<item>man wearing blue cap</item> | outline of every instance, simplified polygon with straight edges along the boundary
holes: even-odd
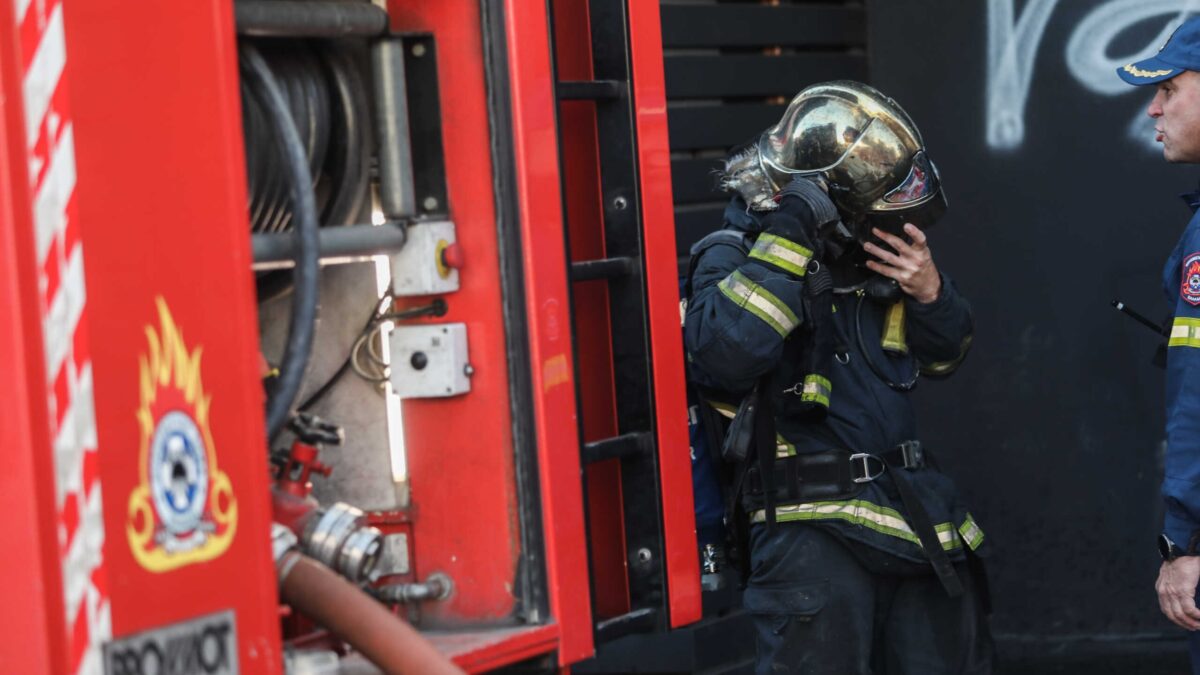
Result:
[[[1200,212],[1200,191],[1183,195],[1194,214],[1164,267],[1164,288],[1175,311],[1168,346],[1166,391],[1167,429],[1167,452],[1163,493],[1166,515],[1159,546],[1163,561],[1156,587],[1162,612],[1175,623],[1189,631],[1193,672],[1200,675],[1200,611],[1196,604],[1197,583],[1200,578]],[[1163,158],[1172,163],[1200,163],[1200,16],[1182,24],[1155,56],[1117,69],[1118,76],[1132,85],[1157,85],[1156,93],[1146,112],[1155,122],[1156,140],[1163,145]]]

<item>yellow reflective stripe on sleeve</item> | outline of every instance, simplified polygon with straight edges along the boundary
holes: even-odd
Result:
[[[960,347],[960,355],[953,360],[928,364],[921,364],[920,370],[921,374],[935,377],[948,375],[958,368],[965,359],[973,341],[973,335],[968,335],[963,340]]]
[[[899,354],[907,354],[909,350],[906,340],[905,327],[905,307],[904,300],[899,300],[889,307],[884,324],[884,331],[881,342],[882,349]]]
[[[735,271],[720,282],[719,287],[723,294],[738,305],[758,317],[774,329],[782,337],[789,335],[800,323],[798,318],[788,306],[768,291],[750,280],[738,271]]]
[[[777,522],[828,520],[843,520],[921,546],[919,539],[902,515],[893,509],[862,500],[814,502],[776,507],[776,518]],[[974,550],[983,540],[983,533],[969,516],[959,529],[949,522],[937,524],[934,529],[944,550],[951,550],[961,547],[964,541]],[[755,523],[765,522],[765,510],[760,509],[752,514],[751,521]],[[971,533],[970,537],[962,536],[964,530]]]
[[[801,395],[801,400],[805,402],[815,402],[827,407],[830,405],[830,400],[832,385],[828,379],[822,376],[815,374],[810,374],[805,377]]]
[[[962,538],[972,550],[977,549],[984,539],[984,533],[968,512],[965,519],[958,529]]]
[[[763,233],[758,238],[748,257],[765,261],[783,269],[797,276],[804,276],[807,270],[807,266],[812,257],[812,252],[808,249],[784,238],[769,234]]]
[[[1189,347],[1200,348],[1200,318],[1182,317],[1176,317],[1173,324],[1168,344],[1169,347]]]

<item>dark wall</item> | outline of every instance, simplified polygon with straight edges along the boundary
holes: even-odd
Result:
[[[1159,284],[1161,265],[1190,214],[1176,195],[1195,186],[1200,169],[1164,164],[1143,111],[1153,91],[1120,85],[1112,68],[1158,48],[1179,16],[1157,10],[1164,4],[1132,0],[874,0],[867,2],[798,0],[767,8],[757,3],[663,0],[663,23],[679,249],[717,225],[725,196],[712,189],[714,171],[728,146],[744,141],[775,120],[793,93],[811,82],[846,77],[865,79],[895,97],[916,118],[948,189],[951,211],[931,235],[936,259],[974,303],[978,333],[973,353],[954,379],[923,383],[917,393],[924,437],[962,487],[998,553],[992,564],[996,630],[1011,653],[1151,651],[1150,642],[1183,636],[1160,616],[1152,589],[1159,563],[1153,542],[1161,524],[1160,485],[1163,447],[1162,372],[1149,364],[1158,339],[1108,306],[1117,297],[1159,321],[1169,310]]]
[[[804,86],[827,79],[867,79],[867,15],[862,3],[845,0],[800,0],[771,5],[755,2],[714,2],[710,0],[663,0],[662,9],[664,56],[678,249],[684,257],[691,243],[720,226],[728,195],[716,189],[716,172],[730,147],[747,142],[778,120],[791,98]]]
[[[1134,140],[1129,125],[1142,116],[1153,90],[1121,86],[1094,92],[1117,81],[1111,67],[1155,50],[1165,38],[1160,32],[1179,18],[1130,1],[878,0],[868,3],[870,82],[897,99],[918,122],[947,187],[951,209],[930,237],[937,261],[974,303],[977,331],[973,353],[957,375],[945,383],[925,383],[917,393],[923,435],[961,485],[998,554],[992,566],[998,634],[1034,645],[1100,638],[1120,641],[1183,635],[1160,616],[1152,589],[1159,564],[1153,540],[1161,525],[1160,486],[1163,445],[1163,372],[1148,364],[1157,342],[1153,334],[1108,307],[1118,297],[1158,321],[1169,311],[1159,283],[1162,264],[1190,215],[1177,193],[1194,188],[1200,169],[1165,164],[1147,125]],[[1027,35],[1014,34],[1016,49],[1005,56],[1002,28],[1040,8],[1052,8],[1038,43],[1036,21],[1026,22]],[[1020,104],[1025,56],[1030,80],[1023,115]],[[995,91],[989,122],[988,87]],[[1015,8],[1013,20],[1001,10]]]

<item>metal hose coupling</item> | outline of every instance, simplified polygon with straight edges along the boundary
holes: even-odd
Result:
[[[440,572],[432,573],[424,582],[394,584],[383,586],[372,591],[377,598],[384,602],[406,604],[433,600],[440,601],[448,599],[453,593],[453,582],[449,576]]]
[[[273,560],[276,567],[278,582],[281,587],[292,567],[298,559],[298,555],[288,555],[297,551],[299,543],[298,539],[291,529],[279,523],[272,523],[271,530],[271,537]]]
[[[382,550],[383,536],[379,530],[366,524],[366,517],[361,509],[339,502],[327,507],[321,507],[308,522],[301,537],[301,542],[304,552],[337,572],[353,583],[359,584],[371,581]]]

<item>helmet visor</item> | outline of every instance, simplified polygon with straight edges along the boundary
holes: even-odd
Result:
[[[933,193],[937,191],[939,182],[936,168],[927,158],[925,153],[922,149],[914,155],[909,174],[900,186],[885,194],[883,201],[894,207],[902,207],[919,203],[929,198]]]

